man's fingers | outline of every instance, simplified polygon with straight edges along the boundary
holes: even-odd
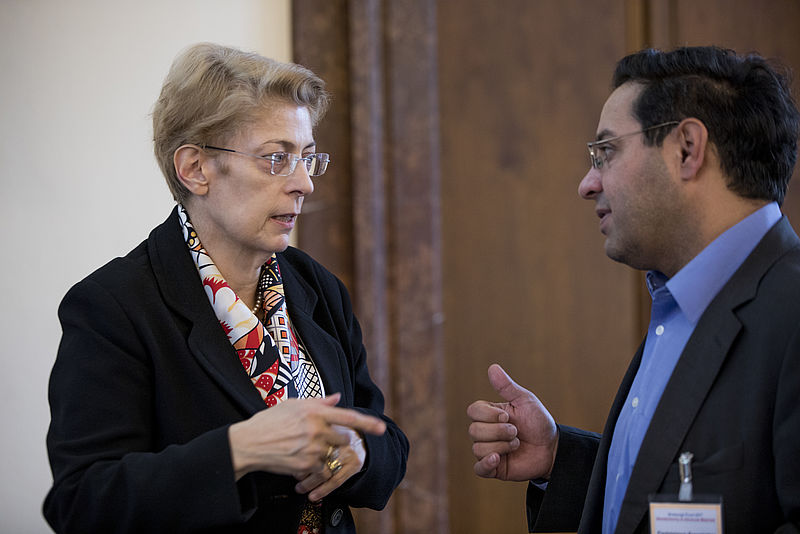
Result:
[[[504,370],[499,364],[492,364],[488,369],[488,375],[489,381],[492,386],[504,400],[511,402],[523,395],[529,395],[530,392],[516,383]]]
[[[476,459],[481,460],[492,454],[508,454],[519,448],[520,442],[518,438],[515,438],[510,441],[484,442],[477,442],[472,445],[472,452]]]
[[[508,423],[492,423],[472,422],[469,427],[469,434],[473,441],[487,442],[500,441],[509,441],[515,438],[519,432],[515,425]]]
[[[497,454],[490,454],[474,464],[474,470],[477,476],[488,478],[495,478],[497,474],[497,468],[500,462],[500,456]]]
[[[467,414],[472,420],[490,423],[498,422],[503,423],[508,422],[509,416],[505,410],[493,403],[485,401],[476,401],[469,405],[467,409]]]

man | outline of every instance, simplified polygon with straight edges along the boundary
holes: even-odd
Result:
[[[613,80],[614,90],[601,111],[596,142],[589,143],[591,167],[578,188],[581,197],[594,201],[608,257],[647,272],[647,285],[653,299],[650,327],[620,386],[602,436],[557,424],[537,398],[493,364],[488,378],[505,402],[477,401],[468,407],[477,475],[504,480],[530,481],[527,498],[529,530],[617,533],[649,532],[649,494],[678,495],[680,483],[678,459],[683,452],[692,453],[693,492],[722,497],[722,522],[726,532],[797,532],[800,524],[800,241],[779,208],[795,163],[800,119],[785,78],[759,56],[743,57],[715,47],[694,47],[665,52],[649,50],[627,56],[618,63]]]

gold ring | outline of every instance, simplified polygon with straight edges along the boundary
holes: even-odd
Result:
[[[333,445],[329,445],[326,455],[326,462],[328,462],[333,458],[334,458],[338,457],[338,453],[335,457],[334,455],[334,451],[335,453],[336,449]]]
[[[334,476],[343,466],[343,465],[338,458],[332,458],[327,460],[326,464],[329,469]]]

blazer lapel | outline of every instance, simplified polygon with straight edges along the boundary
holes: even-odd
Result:
[[[647,497],[659,488],[673,461],[681,451],[679,450],[742,326],[735,313],[736,308],[755,297],[760,279],[773,263],[791,246],[797,246],[797,238],[784,216],[765,236],[708,307],[701,317],[681,356],[665,389],[641,446],[638,458],[634,467],[621,508],[616,533],[633,533],[645,517],[648,509]]]
[[[710,307],[696,327],[697,334],[692,335],[668,382],[641,446],[638,458],[646,459],[635,463],[622,505],[616,532],[621,533],[634,532],[648,510],[648,495],[656,492],[675,457],[680,453],[679,448],[716,377],[732,343],[742,326],[729,309],[712,311]],[[717,316],[707,320],[710,311]],[[712,335],[698,335],[709,331]]]
[[[349,388],[342,387],[348,380],[343,374],[348,367],[345,356],[339,343],[314,320],[314,313],[318,299],[317,294],[281,253],[278,257],[284,284],[288,312],[292,323],[319,372],[322,379],[326,396],[338,392],[343,394],[339,405],[352,406],[354,401]]]
[[[644,340],[640,345],[621,383],[614,400],[608,417],[606,421],[593,469],[578,532],[600,532],[602,528],[602,521],[604,505],[604,498],[609,450],[616,423],[641,362],[644,346]]]
[[[187,341],[190,349],[198,363],[218,385],[246,414],[250,415],[265,408],[265,404],[243,369],[235,351],[222,330],[199,280],[199,276],[182,236],[176,208],[165,222],[153,230],[148,239],[148,248],[154,273],[164,299],[168,306],[191,324]]]

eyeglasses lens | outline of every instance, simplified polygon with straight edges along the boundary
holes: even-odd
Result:
[[[273,154],[271,164],[271,173],[280,176],[287,176],[293,173],[298,162],[302,161],[305,166],[309,176],[318,176],[325,173],[328,163],[328,159],[326,154],[312,154],[303,158],[283,153],[285,154]]]
[[[305,159],[306,167],[310,176],[318,176],[323,174],[326,170],[328,164],[328,160],[326,155],[322,154],[314,154]]]

